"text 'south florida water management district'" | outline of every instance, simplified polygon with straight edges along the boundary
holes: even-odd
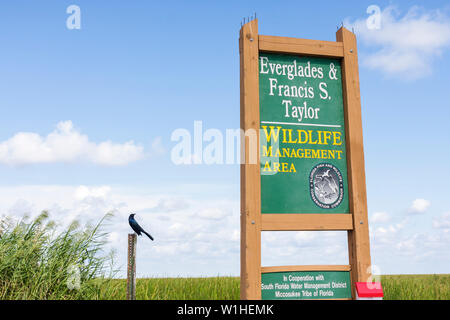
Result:
[[[262,278],[261,291],[263,300],[270,299],[351,299],[350,273],[347,271],[318,271],[316,272],[283,272],[263,273]]]

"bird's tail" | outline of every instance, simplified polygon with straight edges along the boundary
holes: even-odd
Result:
[[[146,231],[142,230],[142,232],[146,234],[152,241],[154,240],[152,236],[148,233]]]

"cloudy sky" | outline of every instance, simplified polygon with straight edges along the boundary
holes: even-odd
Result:
[[[110,247],[117,251],[116,260],[123,276],[126,262],[127,217],[130,211],[136,212],[138,221],[156,238],[154,242],[141,238],[138,244],[138,276],[206,276],[239,274],[239,164],[207,164],[175,165],[171,157],[176,142],[170,138],[178,128],[194,132],[194,120],[202,121],[203,130],[216,129],[225,134],[225,130],[239,128],[239,67],[238,32],[242,18],[257,12],[261,34],[334,41],[338,24],[354,29],[358,39],[362,106],[372,262],[382,274],[419,273],[448,273],[450,269],[450,171],[447,167],[450,157],[450,105],[448,97],[450,78],[450,7],[447,1],[346,1],[345,5],[334,1],[228,1],[216,2],[78,1],[3,1],[0,5],[0,106],[2,113],[0,132],[0,216],[34,216],[44,209],[49,210],[51,218],[63,225],[75,219],[94,222],[111,210],[115,215],[108,226]],[[344,264],[348,262],[345,232],[264,232],[262,238],[262,265],[305,264]],[[74,3],[81,9],[81,29],[68,29],[66,9]],[[372,4],[380,8],[380,20],[373,19],[374,10],[367,10]]]

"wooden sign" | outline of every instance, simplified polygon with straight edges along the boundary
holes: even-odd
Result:
[[[316,271],[298,271],[296,267],[296,271],[286,272],[272,272],[266,271],[262,273],[261,296],[262,299],[327,299],[331,298],[336,299],[346,299],[351,298],[351,287],[350,276],[348,270],[336,271],[326,271],[322,270]]]
[[[356,41],[355,35],[343,27],[336,32],[336,42],[300,39],[259,35],[257,19],[243,25],[240,31],[241,107],[241,128],[245,133],[245,141],[242,145],[245,161],[241,166],[241,299],[349,299],[355,296],[355,283],[368,281],[370,274],[370,252],[368,228],[359,82]],[[315,230],[342,230],[348,232],[349,265],[261,267],[261,231],[311,231]],[[255,135],[258,156],[252,154],[251,131],[260,133]]]
[[[263,134],[260,141],[261,155],[261,213],[348,213],[347,164],[346,160],[343,98],[341,76],[341,63],[338,59],[275,54],[261,52],[259,56],[259,69],[260,125]]]

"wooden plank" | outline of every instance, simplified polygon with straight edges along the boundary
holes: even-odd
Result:
[[[250,153],[249,147],[251,144],[247,136],[242,144],[241,152],[245,155],[245,161],[241,166],[241,281],[241,299],[261,299],[261,211],[260,170],[259,155],[256,156],[256,161],[250,161],[255,155]],[[259,127],[260,123],[259,114],[259,66],[258,61],[259,57],[258,44],[258,25],[256,19],[242,26],[240,33],[240,67],[241,103],[241,129],[245,132],[254,129],[258,147],[255,152],[259,153]]]
[[[298,266],[292,265],[294,266],[278,266],[262,267],[261,269],[261,273],[284,272],[292,272],[313,271],[350,271],[352,266],[348,265],[304,265]]]
[[[302,231],[325,230],[353,230],[353,220],[351,214],[262,214],[261,221],[261,229],[265,231]]]
[[[136,233],[131,233],[133,234],[128,234],[128,255],[127,278],[127,300],[136,300],[136,253],[137,237]]]
[[[259,50],[269,52],[289,53],[293,54],[313,56],[332,57],[339,58],[343,57],[343,47],[342,43],[338,42],[303,39],[284,37],[271,36],[259,35]]]
[[[336,36],[337,41],[342,42],[344,50],[344,56],[342,60],[342,70],[344,101],[344,111],[346,126],[346,133],[349,191],[349,199],[350,211],[353,217],[353,230],[348,231],[348,242],[350,263],[352,266],[351,278],[353,283],[367,281],[370,275],[370,269],[371,263],[367,208],[364,155],[363,144],[359,77],[356,36],[351,32],[343,27],[337,31]],[[354,287],[352,286],[354,296]]]

